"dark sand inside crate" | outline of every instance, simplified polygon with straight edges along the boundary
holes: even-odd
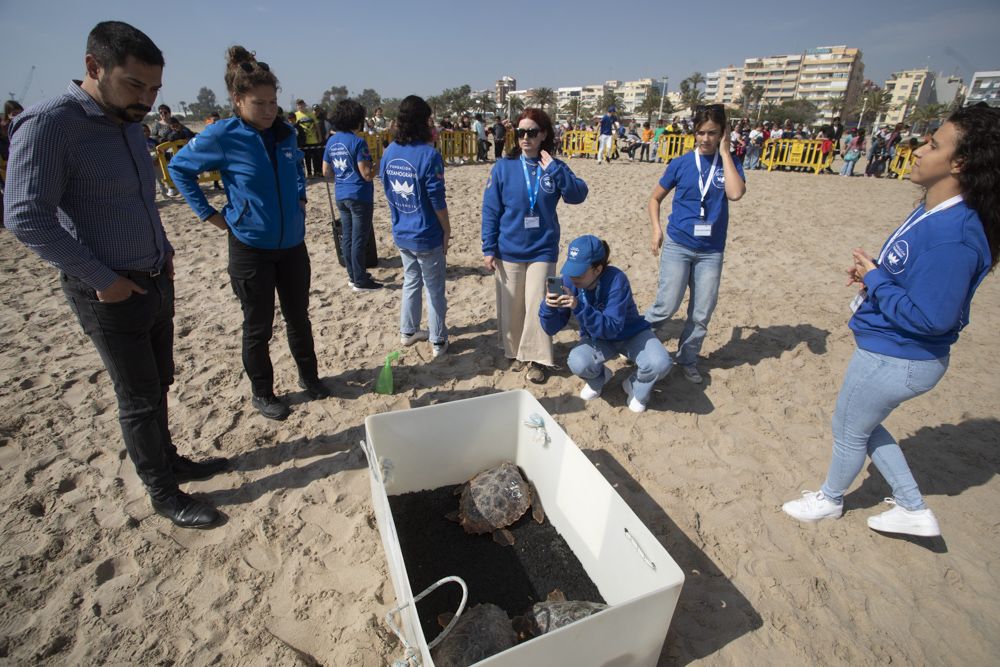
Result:
[[[412,591],[414,596],[443,577],[453,575],[461,577],[469,588],[468,606],[488,602],[498,605],[511,617],[523,614],[536,602],[544,600],[552,590],[558,588],[571,600],[605,602],[575,555],[547,518],[541,525],[534,521],[530,510],[510,528],[515,538],[514,546],[502,546],[494,542],[491,535],[470,535],[457,523],[446,518],[446,514],[458,508],[460,496],[454,495],[455,485],[388,497]],[[442,630],[437,620],[438,614],[456,611],[461,599],[461,589],[457,584],[447,583],[416,604],[425,638],[429,643]]]

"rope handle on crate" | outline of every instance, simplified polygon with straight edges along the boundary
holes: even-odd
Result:
[[[368,443],[366,439],[361,439],[359,442],[361,448],[364,453],[370,470],[376,481],[384,485],[384,481],[381,469],[374,452],[374,448]]]
[[[459,584],[462,589],[462,598],[458,609],[453,618],[434,640],[427,644],[428,650],[432,649],[442,641],[453,628],[464,611],[468,600],[468,589],[464,580],[457,576],[449,576],[441,579],[424,590],[410,601],[404,603],[390,610],[385,616],[385,622],[405,648],[405,661],[394,661],[394,667],[405,667],[410,664],[419,665],[419,661],[416,650],[405,639],[402,632],[393,622],[392,617],[410,605],[414,605],[443,584],[453,582]]]
[[[649,567],[655,572],[657,569],[655,562],[651,560],[627,528],[624,528],[624,532],[627,539],[636,550],[641,558],[645,563]]]

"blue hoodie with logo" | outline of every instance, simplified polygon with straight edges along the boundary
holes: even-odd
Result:
[[[390,209],[393,236],[397,246],[412,251],[425,251],[435,249],[443,244],[443,230],[435,212],[447,210],[443,159],[430,143],[402,145],[393,142],[386,148],[380,163],[380,177]]]
[[[609,264],[599,277],[593,289],[583,290],[576,288],[568,277],[563,277],[563,284],[569,293],[577,297],[577,306],[571,311],[580,325],[580,337],[613,341],[627,340],[651,326],[639,313],[631,291],[630,283],[624,272]],[[551,308],[543,298],[539,310],[539,317],[542,328],[550,336],[554,335],[567,324],[571,312],[569,308]]]
[[[359,162],[373,162],[366,139],[349,132],[338,131],[327,141],[324,152],[324,160],[332,168],[335,178],[335,195],[337,201],[354,200],[362,202],[373,203],[373,184],[362,177],[358,166]]]
[[[235,117],[213,123],[179,150],[169,163],[168,169],[175,184],[199,218],[204,220],[218,212],[208,202],[197,181],[198,173],[219,170],[229,202],[221,212],[236,239],[248,246],[263,249],[287,249],[301,244],[305,236],[305,215],[300,203],[306,201],[305,176],[302,162],[303,154],[298,148],[295,131],[279,117],[267,131],[259,131],[239,118]]]
[[[537,159],[525,158],[529,178],[533,192],[539,173],[542,179],[538,186],[537,198],[533,215],[539,217],[538,226],[528,227],[524,218],[531,216],[528,187],[520,157],[500,159],[494,164],[483,195],[482,216],[482,250],[484,255],[511,262],[557,262],[559,253],[560,229],[556,208],[560,198],[568,204],[581,204],[588,196],[588,187],[584,181],[576,176],[565,163],[555,158],[545,171],[540,168]]]
[[[708,187],[704,204],[706,221],[711,223],[711,236],[695,236],[695,225],[700,223],[701,193],[699,186],[699,170],[694,150],[678,158],[671,160],[659,182],[660,186],[669,191],[675,187],[667,229],[667,236],[676,243],[694,251],[705,252],[723,252],[726,244],[729,216],[729,201],[725,193],[725,177],[721,154],[712,173],[713,155],[700,155],[700,173],[703,181],[711,176],[711,183]],[[735,161],[735,167],[740,177],[745,181],[742,163]]]
[[[979,215],[961,201],[956,205],[927,217],[899,236],[885,252],[881,262],[863,278],[869,297],[861,304],[849,323],[859,347],[868,351],[904,359],[927,360],[945,357],[961,331],[969,322],[971,303],[975,291],[991,268],[991,254]],[[910,218],[915,220],[923,211],[922,205]]]

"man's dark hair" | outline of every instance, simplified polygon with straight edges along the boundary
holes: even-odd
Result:
[[[163,67],[165,62],[161,51],[145,33],[126,23],[117,21],[106,21],[97,24],[88,35],[86,53],[93,56],[100,65],[108,70],[124,64],[129,55],[148,65]]]
[[[337,103],[331,119],[334,129],[343,132],[353,132],[359,129],[366,116],[366,110],[361,104],[354,100],[350,99],[344,99]]]
[[[158,112],[167,111],[168,113],[172,113],[172,112],[171,108],[167,105],[166,104],[162,104],[157,107]]]

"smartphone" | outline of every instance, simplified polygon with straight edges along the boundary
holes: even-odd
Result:
[[[546,280],[546,293],[554,295],[563,295],[563,281],[561,277],[555,276],[549,276]]]

